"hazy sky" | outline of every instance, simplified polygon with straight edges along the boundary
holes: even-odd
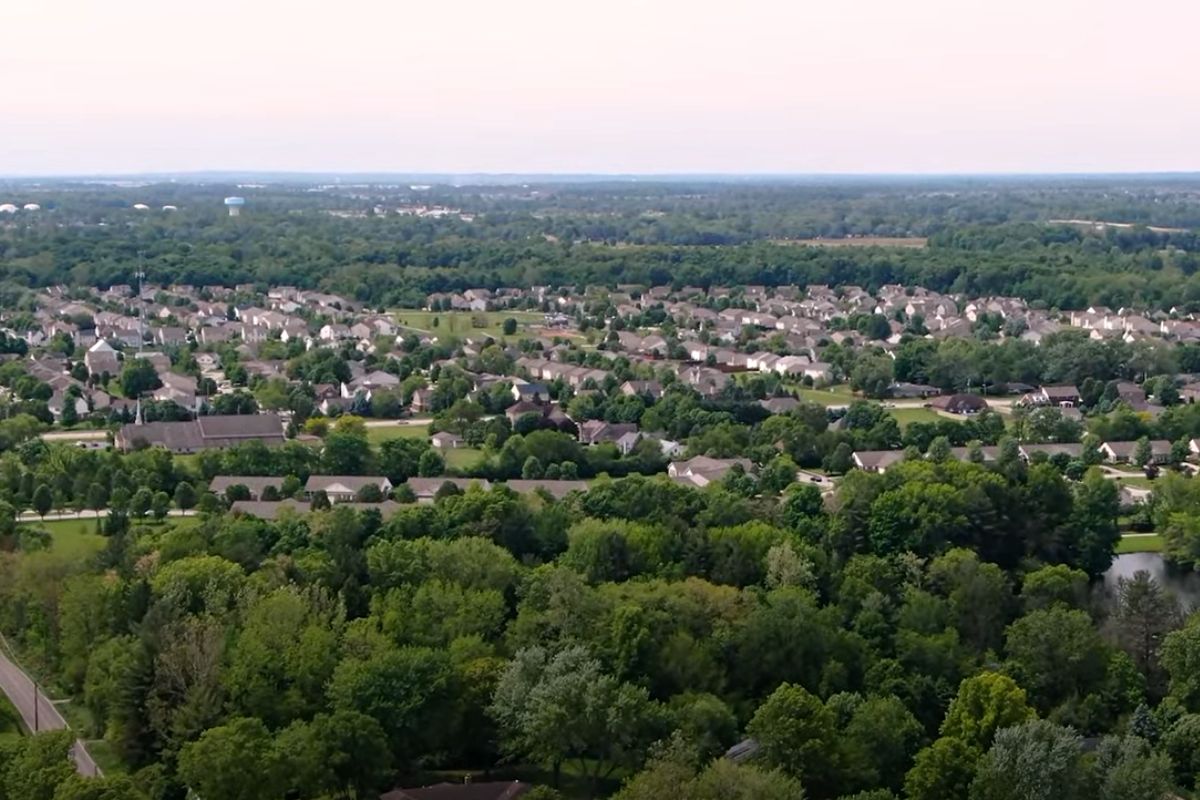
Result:
[[[1200,170],[1200,3],[1195,0],[749,0],[234,0],[4,0],[0,20],[0,175],[222,169],[371,171],[602,172],[906,172]]]

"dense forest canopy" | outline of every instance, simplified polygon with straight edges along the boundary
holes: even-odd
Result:
[[[507,285],[617,283],[718,285],[857,284],[870,288],[892,282],[972,295],[1018,295],[1049,307],[1078,308],[1094,303],[1109,305],[1190,306],[1200,301],[1200,239],[1190,230],[1200,226],[1200,180],[1182,177],[1133,178],[881,180],[670,182],[641,181],[428,187],[330,184],[319,186],[156,183],[136,186],[81,185],[0,186],[0,202],[38,203],[42,210],[0,216],[0,280],[23,286],[129,283],[140,267],[152,282],[197,284],[282,283],[328,289],[355,286],[356,299],[376,305],[412,304],[430,292]],[[928,238],[928,247],[813,247],[799,241],[850,237]],[[244,214],[229,218],[221,200],[232,193],[247,196]],[[1094,220],[1133,226],[1100,228],[1051,220]]]

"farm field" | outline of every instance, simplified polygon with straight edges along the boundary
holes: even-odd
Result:
[[[513,311],[472,312],[466,311],[431,311],[415,309],[394,309],[392,313],[398,324],[406,328],[425,333],[460,336],[485,335],[498,338],[503,336],[503,321],[510,318],[517,320],[519,333],[543,322],[545,316],[541,312]]]

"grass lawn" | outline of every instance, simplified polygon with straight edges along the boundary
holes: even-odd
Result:
[[[924,408],[899,408],[889,410],[889,414],[896,419],[902,430],[906,428],[911,424],[915,422],[934,423],[938,422],[941,418],[938,414],[930,409]]]
[[[1130,535],[1126,534],[1119,540],[1116,552],[1119,554],[1149,552],[1161,552],[1165,546],[1162,537],[1157,534],[1138,534]]]
[[[1128,477],[1122,477],[1115,479],[1119,484],[1144,489],[1153,489],[1155,482],[1151,480],[1143,475],[1131,475]]]
[[[803,400],[825,406],[840,406],[849,405],[853,400],[858,399],[847,385],[841,384],[819,389],[803,387],[798,388],[799,396]]]
[[[35,520],[21,523],[45,529],[51,535],[51,551],[60,554],[67,555],[74,559],[84,560],[98,554],[105,546],[106,539],[97,533],[96,519],[92,518],[56,520],[42,522]]]
[[[447,467],[459,469],[467,468],[475,465],[483,454],[482,450],[475,448],[464,447],[441,451],[446,463]]]
[[[372,447],[378,447],[384,442],[395,439],[402,438],[427,439],[429,435],[429,425],[417,425],[405,424],[403,425],[379,426],[366,427],[368,441]]]
[[[431,311],[411,309],[397,309],[392,312],[398,324],[404,327],[431,334],[452,335],[456,336],[485,335],[499,338],[503,336],[502,326],[505,319],[512,318],[518,322],[518,334],[525,328],[542,323],[545,317],[542,312],[514,311],[472,312],[466,311]]]

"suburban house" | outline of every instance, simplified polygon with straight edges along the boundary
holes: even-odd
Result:
[[[935,410],[957,415],[974,415],[989,408],[986,401],[982,396],[971,394],[954,394],[934,397],[928,405]]]
[[[578,439],[582,444],[593,445],[608,442],[616,442],[627,434],[638,432],[638,427],[636,423],[612,423],[601,420],[587,420],[579,425]]]
[[[633,380],[631,381],[626,381],[618,387],[623,395],[630,396],[647,396],[657,400],[663,396],[663,387],[658,381],[642,380]]]
[[[519,494],[527,494],[539,491],[545,491],[556,500],[560,500],[568,494],[575,491],[586,492],[588,485],[586,481],[578,480],[563,480],[541,479],[536,480],[514,479],[501,484]]]
[[[461,447],[464,443],[462,438],[455,434],[446,431],[442,431],[432,435],[430,438],[432,446],[438,449],[455,449]]]
[[[376,486],[385,498],[392,492],[393,485],[389,479],[383,476],[345,476],[311,475],[305,485],[304,490],[310,497],[323,491],[331,502],[351,502],[357,499],[360,491],[369,486]]]
[[[753,463],[746,458],[719,459],[701,455],[685,461],[671,462],[668,467],[668,476],[677,482],[702,488],[713,482],[721,480],[735,466],[740,466],[748,475],[753,469]]]
[[[1073,407],[1079,405],[1080,401],[1079,391],[1075,386],[1064,385],[1060,386],[1043,386],[1035,392],[1028,394],[1021,398],[1020,403],[1024,405],[1052,405],[1062,407]]]
[[[776,397],[759,401],[759,405],[772,414],[785,414],[800,406],[800,401],[793,397]]]
[[[852,460],[856,468],[866,471],[881,473],[894,464],[903,460],[905,456],[904,450],[874,450],[872,451],[855,451],[852,455]]]
[[[466,491],[471,485],[477,485],[486,490],[490,489],[490,484],[487,480],[481,479],[464,478],[444,476],[429,478],[410,477],[406,483],[416,497],[417,502],[426,503],[433,502],[438,491],[447,483],[451,484],[461,491]]]
[[[930,397],[934,397],[941,394],[941,390],[933,386],[908,382],[895,382],[889,388],[889,394],[892,398],[901,399],[922,399]]]
[[[429,412],[433,410],[433,390],[429,389],[416,389],[412,394],[410,408],[415,413]]]
[[[155,446],[160,446],[176,454],[186,454],[208,449],[228,448],[251,441],[258,441],[269,446],[282,444],[285,440],[283,423],[279,416],[274,413],[202,416],[192,421],[168,422],[137,422],[122,426],[114,437],[117,449],[127,451]]]
[[[84,357],[84,362],[90,374],[98,376],[105,373],[115,377],[120,371],[120,363],[117,352],[107,341],[100,339],[88,349]]]
[[[1133,463],[1138,445],[1138,441],[1115,441],[1113,442],[1105,442],[1099,447],[1106,460],[1115,463]],[[1152,440],[1149,442],[1151,449],[1151,456],[1150,463],[1161,464],[1170,462],[1172,445],[1168,440]]]
[[[1064,455],[1071,459],[1079,459],[1083,453],[1083,445],[1079,443],[1046,443],[1042,444],[1019,444],[1019,454],[1022,459],[1028,462],[1038,453],[1044,453],[1048,456]]]
[[[260,500],[265,490],[272,486],[276,492],[281,491],[284,478],[279,477],[265,476],[236,476],[218,475],[213,478],[209,485],[209,491],[221,497],[232,486],[244,486],[249,492],[249,500]]]
[[[979,450],[982,457],[982,463],[993,463],[998,460],[1000,449],[998,446],[980,446]],[[962,461],[969,461],[972,448],[968,446],[962,447],[952,447],[950,450],[952,457]]]

